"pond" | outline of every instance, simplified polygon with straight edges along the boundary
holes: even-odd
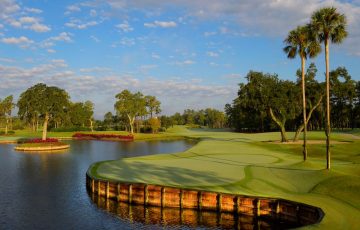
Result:
[[[184,151],[197,143],[193,140],[133,142],[84,141],[68,141],[72,147],[67,151],[55,153],[27,153],[14,151],[14,145],[8,144],[0,144],[0,229],[140,229],[161,229],[165,227],[174,229],[199,228],[224,228],[228,227],[232,228],[239,223],[240,218],[225,221],[228,217],[218,217],[213,213],[198,213],[192,210],[189,215],[196,216],[195,220],[187,221],[182,218],[183,214],[175,210],[163,210],[156,208],[147,208],[116,203],[98,198],[86,191],[85,181],[85,175],[88,168],[93,162],[154,154],[160,154]],[[254,227],[259,227],[259,222],[247,218],[245,222]],[[260,224],[269,227],[268,223]]]

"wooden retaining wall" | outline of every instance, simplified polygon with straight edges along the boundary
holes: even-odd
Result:
[[[99,196],[119,202],[131,204],[139,204],[150,207],[172,208],[176,208],[180,210],[195,209],[201,211],[209,211],[216,212],[220,214],[225,213],[270,218],[276,220],[285,221],[291,223],[297,223],[302,226],[320,222],[324,215],[323,211],[320,208],[301,203],[280,199],[260,197],[254,197],[238,195],[192,190],[163,186],[137,183],[115,182],[96,179],[90,177],[87,172],[86,177],[86,186],[89,191]]]

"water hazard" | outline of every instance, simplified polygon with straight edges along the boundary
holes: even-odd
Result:
[[[13,151],[14,145],[0,144],[0,229],[132,229],[159,229],[168,228],[172,229],[205,228],[215,229],[244,227],[248,229],[259,228],[280,228],[279,223],[273,224],[268,221],[239,216],[235,220],[233,215],[199,212],[192,210],[162,209],[124,204],[99,198],[86,192],[85,175],[88,168],[93,162],[162,153],[167,153],[184,151],[194,145],[197,141],[187,140],[177,140],[175,141],[123,142],[89,141],[68,141],[71,145],[70,150],[54,153],[26,153]]]

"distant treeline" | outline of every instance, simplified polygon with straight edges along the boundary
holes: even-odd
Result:
[[[246,77],[247,82],[239,84],[238,96],[234,99],[232,104],[226,104],[225,109],[229,125],[238,131],[247,132],[262,132],[280,130],[284,131],[288,130],[301,132],[303,128],[302,112],[301,81],[301,73],[299,69],[297,72],[298,81],[283,80],[279,79],[278,75],[260,72],[250,71]],[[331,124],[332,128],[342,129],[347,128],[360,128],[360,81],[356,81],[352,79],[345,67],[340,67],[335,70],[330,72],[331,98]],[[325,83],[319,82],[315,79],[317,72],[317,68],[312,62],[306,72],[306,98],[307,102],[308,126],[308,130],[319,130],[324,129],[325,121]]]

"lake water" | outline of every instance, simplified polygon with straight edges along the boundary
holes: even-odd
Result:
[[[184,151],[194,145],[197,141],[187,140],[136,142],[122,142],[88,141],[68,141],[72,147],[67,151],[55,153],[27,153],[14,151],[14,145],[0,145],[0,229],[7,229],[11,230],[18,229],[158,229],[169,228],[174,229],[207,228],[215,229],[220,228],[231,228],[242,225],[239,221],[243,218],[242,222],[248,227],[259,229],[259,225],[269,228],[270,224],[243,217],[236,218],[218,215],[214,213],[199,213],[195,211],[186,211],[187,213],[175,209],[165,210],[158,208],[146,208],[139,206],[130,206],[126,204],[119,204],[99,198],[87,192],[85,184],[85,175],[88,168],[94,162],[106,160],[113,160],[122,158]],[[195,214],[196,218],[189,218]]]

